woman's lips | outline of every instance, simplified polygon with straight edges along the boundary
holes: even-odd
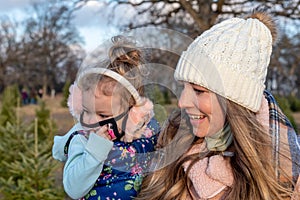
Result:
[[[205,120],[206,116],[204,115],[198,115],[192,114],[188,114],[191,124],[195,126],[195,125],[197,126],[202,122]]]

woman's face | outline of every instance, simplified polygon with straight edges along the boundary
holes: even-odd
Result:
[[[205,88],[198,85],[192,84],[184,81],[184,88],[181,94],[179,101],[179,107],[185,110],[188,115],[193,128],[193,133],[198,137],[203,137],[210,136],[214,134],[222,129],[225,122],[225,116],[220,104],[215,93],[211,92]]]

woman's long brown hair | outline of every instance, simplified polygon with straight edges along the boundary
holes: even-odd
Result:
[[[284,184],[279,182],[275,174],[275,170],[272,161],[272,146],[270,134],[263,128],[257,120],[254,113],[243,107],[225,99],[227,105],[226,114],[227,121],[229,122],[233,136],[233,142],[230,148],[234,151],[235,155],[230,160],[233,171],[234,181],[233,186],[225,192],[221,199],[232,200],[263,200],[277,200],[290,199],[292,192],[292,184],[291,177],[287,177],[289,184]],[[150,174],[144,179],[142,187],[137,199],[158,200],[183,200],[197,195],[192,192],[191,188],[192,184],[186,173],[184,171],[182,166],[185,161],[191,161],[190,167],[201,158],[199,155],[185,155],[176,160],[171,164],[161,169]],[[192,137],[187,132],[179,129],[179,124],[172,121],[179,122],[178,118],[181,115],[177,114],[170,117],[168,125],[161,134],[159,142],[161,146],[165,146],[174,138],[175,134],[180,134],[186,137]],[[181,143],[188,141],[181,139],[176,142],[177,146],[185,145]],[[197,142],[201,142],[201,139],[194,139],[193,144]]]

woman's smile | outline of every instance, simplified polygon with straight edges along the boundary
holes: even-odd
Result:
[[[205,121],[206,117],[205,115],[201,115],[191,114],[188,113],[189,119],[190,119],[190,123],[195,127],[195,126],[199,126],[199,124]]]

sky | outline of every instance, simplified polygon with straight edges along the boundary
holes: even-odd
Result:
[[[78,30],[85,43],[83,45],[84,49],[88,52],[92,51],[104,41],[108,39],[112,36],[118,33],[118,29],[114,26],[108,24],[108,20],[106,19],[104,15],[101,15],[101,9],[103,9],[103,4],[95,1],[90,1],[83,7],[75,12],[76,16],[74,19],[74,23]],[[29,6],[32,0],[0,0],[0,16],[5,15],[16,20],[21,20],[26,15],[24,11],[26,11],[26,7]]]

